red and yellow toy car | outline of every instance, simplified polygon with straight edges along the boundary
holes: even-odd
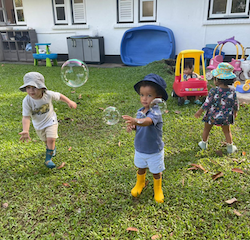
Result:
[[[208,92],[207,85],[206,76],[200,76],[200,62],[201,60],[202,66],[201,65],[203,73],[205,73],[204,55],[204,51],[200,50],[183,50],[178,54],[176,62],[175,75],[175,79],[173,85],[172,97],[178,97],[178,105],[182,105],[184,102],[184,97],[199,96],[207,96]],[[183,74],[184,76],[183,70],[184,72],[184,61],[187,59],[193,61],[194,71],[195,75],[202,77],[200,78],[196,77],[192,77],[186,80],[184,79]]]

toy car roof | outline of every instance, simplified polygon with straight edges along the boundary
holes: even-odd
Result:
[[[195,60],[194,65],[194,72],[198,73],[199,75],[200,69],[200,59],[202,59],[202,62],[203,72],[205,72],[204,61],[204,52],[203,50],[191,49],[187,49],[189,50],[184,50],[179,53],[177,57],[176,64],[175,72],[175,76],[179,76],[181,71],[181,67],[183,70],[184,66],[184,59],[187,58],[192,58]],[[179,65],[182,63],[182,66]]]

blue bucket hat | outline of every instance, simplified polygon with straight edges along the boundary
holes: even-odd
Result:
[[[145,81],[152,82],[157,85],[158,88],[161,92],[162,98],[166,101],[168,99],[168,95],[165,89],[166,89],[167,86],[165,80],[164,82],[163,78],[156,74],[151,73],[147,75],[146,75],[143,80],[140,81],[134,85],[135,92],[136,91],[139,95],[140,91],[139,93],[140,88],[140,84]]]
[[[219,64],[216,69],[212,70],[212,75],[217,78],[220,79],[232,79],[236,78],[236,75],[232,72],[234,71],[234,67],[231,64],[223,62]]]

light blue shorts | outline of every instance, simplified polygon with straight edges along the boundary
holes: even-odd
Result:
[[[153,174],[157,174],[165,170],[164,157],[164,149],[161,150],[161,151],[157,153],[149,154],[141,153],[135,150],[134,163],[137,168],[148,168],[151,173]]]

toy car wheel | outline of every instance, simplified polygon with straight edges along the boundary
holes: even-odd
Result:
[[[239,81],[235,81],[234,83],[234,87],[236,87],[242,83]]]
[[[244,84],[242,88],[244,91],[248,91],[250,89],[250,85],[248,84]]]
[[[180,97],[178,97],[178,105],[180,106],[184,104],[184,98]]]
[[[238,75],[240,76],[238,76],[241,81],[245,81],[245,77],[243,73],[243,71]]]
[[[236,76],[236,80],[241,80],[239,76],[240,76],[241,72],[242,71],[236,71],[234,72]]]
[[[206,78],[207,80],[211,80],[213,77],[212,72],[210,71],[206,73]]]
[[[173,90],[171,94],[172,97],[178,97],[174,90]]]

